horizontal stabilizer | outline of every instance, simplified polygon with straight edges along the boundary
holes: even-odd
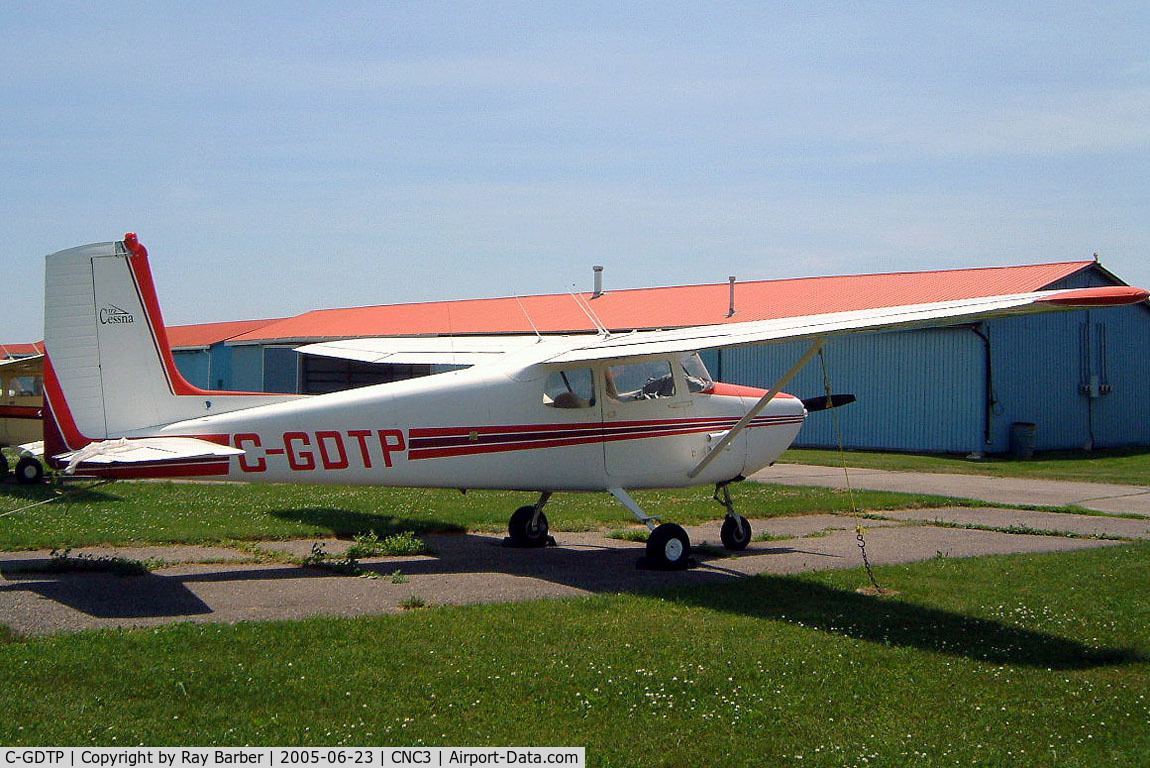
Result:
[[[825,395],[816,397],[806,398],[801,401],[808,412],[813,412],[835,408],[850,404],[856,401],[856,396],[853,394],[834,394],[829,396]]]
[[[45,452],[43,439],[17,446],[17,449],[22,456],[26,456],[39,457],[43,456]]]
[[[82,467],[85,472],[106,469],[131,465],[147,465],[151,468],[169,466],[190,470],[185,474],[221,474],[213,471],[196,472],[190,471],[199,466],[207,471],[221,463],[226,468],[226,462],[231,456],[244,454],[243,450],[196,438],[186,437],[155,437],[151,438],[106,440],[92,443],[79,450],[57,455],[54,459],[67,463],[63,473],[73,474]]]

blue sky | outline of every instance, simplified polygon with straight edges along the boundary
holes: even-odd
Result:
[[[1062,261],[1101,256],[1104,265],[1132,284],[1150,286],[1150,10],[1146,3],[747,3],[341,2],[50,3],[7,0],[0,9],[0,259],[5,327],[0,342],[32,341],[42,336],[43,254],[136,231],[149,249],[166,317],[173,324],[292,315],[312,308],[590,289],[592,264],[604,264],[607,288],[853,273]]]

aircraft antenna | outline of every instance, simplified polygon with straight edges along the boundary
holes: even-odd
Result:
[[[519,296],[515,296],[516,301],[532,328],[539,340],[542,341],[543,337],[536,326],[526,308],[522,302]]]
[[[605,336],[610,335],[609,331],[601,322],[598,317],[585,299],[583,299],[580,295],[570,291],[569,294],[575,302],[591,321],[599,334]]]

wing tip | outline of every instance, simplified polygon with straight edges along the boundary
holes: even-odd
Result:
[[[1146,301],[1150,296],[1150,291],[1130,286],[1105,286],[1103,287],[1075,289],[1059,292],[1039,300],[1037,303],[1065,307],[1102,307],[1131,305]]]

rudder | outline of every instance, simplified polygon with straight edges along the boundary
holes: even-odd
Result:
[[[177,370],[169,346],[152,279],[146,251],[131,232],[121,241],[81,246],[46,256],[45,290],[46,402],[45,424],[46,440],[53,431],[67,449],[76,449],[91,441],[136,434],[189,418],[286,399],[282,397],[206,391],[190,385]]]

